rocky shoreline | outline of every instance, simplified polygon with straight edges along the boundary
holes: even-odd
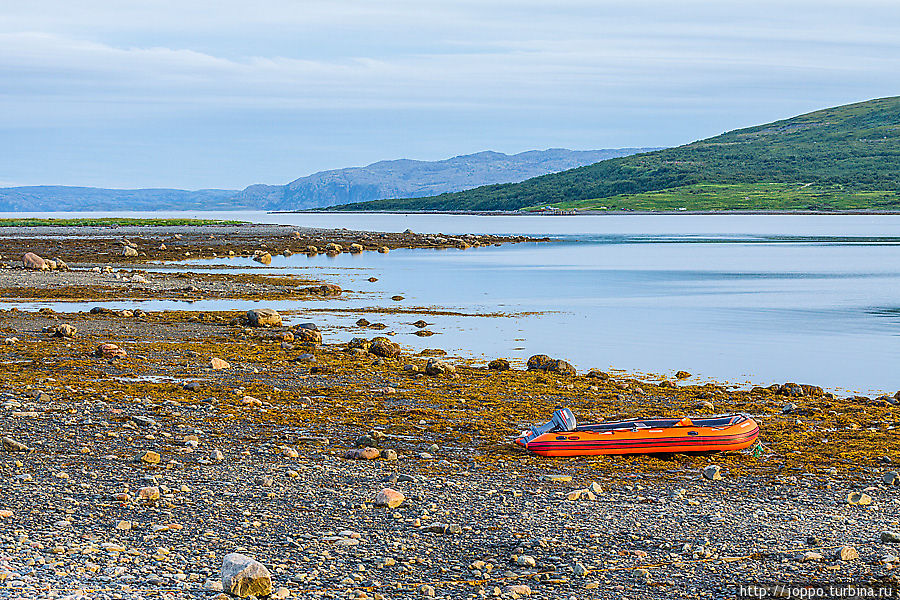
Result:
[[[338,344],[299,311],[292,313],[94,311],[66,314],[0,310],[0,437],[0,598],[208,598],[261,595],[279,598],[734,598],[739,583],[853,582],[895,586],[900,542],[897,397],[839,397],[812,386],[795,384],[740,390],[718,384],[690,385],[679,375],[649,382],[595,371],[580,374],[560,358],[534,357],[529,370],[513,369],[500,357],[489,365],[452,359],[437,349],[414,354],[378,334]],[[510,444],[521,429],[545,420],[556,406],[569,406],[580,420],[745,412],[760,422],[762,445],[746,452],[700,455],[540,458]],[[33,273],[24,288],[47,289],[56,273]],[[20,268],[0,270],[2,289],[25,276]],[[6,259],[25,247],[0,236],[0,252]],[[87,269],[105,260],[66,260]],[[131,269],[124,257],[109,257],[116,267]]]
[[[292,226],[244,223],[179,226],[140,226],[136,225],[63,227],[53,226],[0,228],[0,294],[3,298],[22,300],[83,300],[174,299],[178,300],[233,299],[301,300],[340,295],[343,291],[333,283],[307,280],[300,277],[243,273],[196,273],[189,270],[193,260],[250,258],[262,266],[271,265],[274,257],[298,254],[335,256],[344,253],[359,254],[367,251],[385,253],[398,248],[467,249],[483,246],[549,240],[519,236],[464,235],[452,236],[412,233],[386,233],[306,228]],[[187,261],[182,268],[163,270],[159,268],[173,261]]]
[[[161,261],[238,256],[255,257],[267,253],[272,256],[286,252],[296,254],[338,254],[343,252],[386,251],[401,248],[468,248],[488,245],[529,241],[548,241],[548,238],[467,234],[459,235],[421,234],[407,230],[401,233],[357,231],[300,227],[289,225],[243,223],[169,226],[153,225],[83,226],[79,227],[45,226],[0,228],[0,247],[4,264],[21,266],[21,257],[29,251],[51,260],[61,256],[66,263],[117,263],[136,264]]]

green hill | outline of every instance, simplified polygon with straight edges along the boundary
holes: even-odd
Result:
[[[592,165],[530,179],[518,184],[490,185],[466,191],[423,198],[378,201],[345,205],[328,210],[514,210],[553,205],[563,209],[706,210],[750,209],[805,210],[873,209],[880,210],[900,210],[900,97],[891,97],[826,109],[772,123],[734,131],[683,146],[599,162]]]

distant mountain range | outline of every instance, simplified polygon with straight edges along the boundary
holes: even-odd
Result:
[[[175,189],[112,189],[64,186],[26,186],[22,187],[0,188],[0,210],[8,212],[120,210],[144,211],[155,210],[230,209],[236,208],[232,200],[239,191],[233,190],[199,190],[191,191]]]
[[[181,210],[297,210],[392,198],[406,198],[460,191],[488,184],[516,182],[605,160],[655,149],[651,148],[622,148],[585,151],[558,149],[525,152],[513,155],[488,151],[437,161],[395,160],[377,162],[367,166],[325,171],[297,179],[285,185],[252,185],[241,191],[212,189],[192,191],[173,189],[135,189],[131,190],[60,186],[39,186],[0,188],[0,211]]]
[[[530,151],[512,155],[488,151],[438,161],[394,160],[377,162],[367,166],[325,171],[297,179],[283,186],[254,185],[243,190],[236,198],[244,204],[274,210],[289,210],[315,208],[358,202],[391,198],[413,198],[469,189],[489,184],[517,182],[534,177],[650,150],[644,147],[585,151],[554,149],[539,151]]]
[[[678,147],[609,160],[516,183],[501,185],[488,185],[465,191],[414,199],[396,199],[341,206],[340,210],[373,210],[396,211],[423,210],[490,211],[537,210],[549,205],[562,210],[814,210],[869,210],[900,211],[900,97],[889,97],[820,110],[788,119],[733,131]]]

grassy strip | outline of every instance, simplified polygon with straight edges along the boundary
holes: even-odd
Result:
[[[605,198],[568,201],[551,204],[554,208],[562,210],[651,210],[670,211],[763,210],[795,210],[828,211],[851,210],[900,210],[900,192],[875,190],[849,190],[837,185],[831,186],[784,183],[749,183],[745,184],[698,184],[636,194],[622,194]],[[528,207],[525,211],[535,211],[542,207]]]
[[[229,220],[174,218],[169,219],[159,218],[135,218],[102,217],[98,218],[74,218],[66,219],[44,218],[14,218],[0,219],[0,227],[35,227],[46,226],[61,227],[82,226],[86,227],[91,226],[111,227],[118,226],[179,226],[226,225],[243,224],[245,221]]]

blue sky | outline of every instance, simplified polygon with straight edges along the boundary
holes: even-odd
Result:
[[[282,183],[316,171],[402,157],[431,160],[488,149],[510,153],[552,147],[580,149],[676,145],[725,131],[843,103],[900,94],[900,3],[895,0],[818,1],[572,0],[447,0],[352,0],[145,0],[111,1],[31,0],[0,3],[0,185],[60,184],[123,187],[242,188],[252,183]]]

